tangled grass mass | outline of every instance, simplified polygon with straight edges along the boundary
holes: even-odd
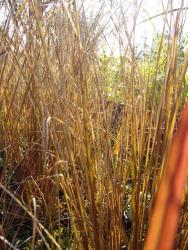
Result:
[[[39,249],[120,250],[124,249],[137,250],[141,249],[152,250],[188,249],[188,194],[187,183],[188,161],[188,109],[186,105],[188,94],[188,78],[187,69],[188,65],[187,34],[185,28],[187,10],[186,1],[180,1],[179,7],[175,8],[172,0],[163,5],[164,10],[159,15],[146,17],[141,23],[144,6],[143,1],[91,1],[84,0],[62,1],[27,0],[23,1],[3,0],[0,3],[0,15],[5,17],[0,25],[0,249]],[[162,29],[153,35],[152,45],[139,46],[138,29],[151,22],[158,21],[160,17]]]

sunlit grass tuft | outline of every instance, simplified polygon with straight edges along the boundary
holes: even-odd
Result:
[[[0,137],[0,176],[1,180],[0,203],[1,220],[0,239],[3,245],[12,246],[23,249],[25,247],[46,249],[121,249],[122,245],[129,249],[142,249],[150,221],[153,202],[163,174],[166,159],[180,111],[185,103],[185,78],[188,62],[186,53],[182,55],[179,46],[182,37],[181,28],[183,21],[181,9],[164,16],[164,29],[156,41],[154,48],[144,57],[138,58],[134,36],[138,13],[136,8],[133,19],[133,30],[129,32],[122,5],[119,10],[121,25],[112,20],[116,36],[119,40],[121,55],[117,58],[109,57],[105,52],[101,55],[98,51],[102,40],[106,38],[107,28],[104,24],[103,5],[89,20],[84,5],[79,5],[77,1],[68,4],[64,3],[46,5],[34,0],[18,3],[7,4],[8,16],[0,35],[4,53],[0,52]],[[186,226],[187,210],[187,195],[185,195],[176,243],[179,249],[185,249],[188,243]],[[165,29],[168,29],[168,37],[165,36]]]

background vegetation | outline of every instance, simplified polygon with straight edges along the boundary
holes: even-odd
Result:
[[[164,13],[164,27],[160,34],[156,34],[152,47],[141,50],[136,47],[134,36],[141,2],[137,1],[129,8],[133,8],[132,29],[129,29],[123,5],[118,5],[118,23],[111,18],[113,28],[104,22],[104,2],[99,3],[99,9],[88,18],[86,1],[25,1],[1,1],[7,12],[6,20],[1,28],[0,37],[0,155],[0,229],[1,249],[122,249],[142,249],[151,217],[152,204],[162,176],[167,152],[182,109],[187,99],[188,77],[186,73],[188,62],[188,55],[186,50],[187,36],[182,31],[185,14],[184,9]],[[187,249],[188,245],[188,194],[186,189],[182,204],[181,216],[175,244],[177,249]],[[100,48],[102,42],[114,29],[118,39],[120,51],[118,56],[109,55],[106,47]],[[114,108],[123,103],[123,108],[118,125],[114,127]],[[167,10],[171,9],[172,2],[168,2]]]

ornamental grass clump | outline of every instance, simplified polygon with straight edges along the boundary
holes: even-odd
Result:
[[[7,15],[0,32],[0,168],[0,249],[28,249],[139,249],[143,249],[150,222],[152,227],[152,211],[153,203],[155,215],[155,200],[168,161],[173,135],[179,123],[180,112],[185,105],[186,100],[188,55],[183,45],[183,28],[185,9],[183,4],[173,12],[169,1],[163,13],[163,30],[155,38],[152,48],[141,56],[137,52],[136,35],[139,24],[139,16],[142,4],[137,0],[127,8],[122,4],[106,4],[103,0],[88,6],[88,1],[29,1],[3,1],[2,5]],[[177,249],[187,249],[187,206],[188,198],[185,192],[179,219],[177,233],[174,237]],[[109,56],[107,49],[100,49],[104,43],[110,46],[118,40],[119,56]],[[115,38],[109,42],[108,37],[113,34]],[[146,246],[150,239],[150,230]],[[125,17],[130,15],[129,20]]]

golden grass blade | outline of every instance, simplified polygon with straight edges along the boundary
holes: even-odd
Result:
[[[183,193],[188,169],[188,107],[187,105],[184,111],[180,125],[180,126],[173,139],[171,148],[170,148],[169,152],[165,166],[165,172],[159,188],[157,196],[155,201],[154,208],[147,238],[144,249],[147,250],[151,249],[154,250],[169,250],[173,249],[178,223]]]

